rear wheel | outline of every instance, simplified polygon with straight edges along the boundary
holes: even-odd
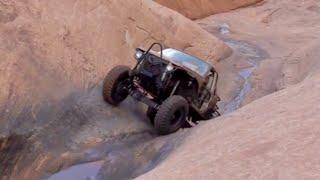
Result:
[[[189,105],[186,99],[181,96],[174,96],[170,97],[160,105],[159,109],[155,117],[154,124],[156,131],[161,135],[166,135],[175,132],[183,126],[185,122],[189,112]]]
[[[120,104],[121,102],[127,98],[128,94],[127,86],[128,86],[130,68],[126,66],[116,66],[110,71],[109,72],[105,78],[103,84],[103,97],[106,102],[112,105],[116,106]]]

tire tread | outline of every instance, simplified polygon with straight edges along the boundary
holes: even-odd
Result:
[[[180,128],[176,129],[172,129],[169,122],[166,120],[170,119],[171,114],[173,109],[180,106],[185,106],[186,110],[186,113],[188,113],[188,102],[182,96],[178,96],[176,95],[169,98],[165,101],[163,103],[160,107],[156,115],[155,120],[155,128],[160,135],[164,135],[172,133],[178,130]]]
[[[119,104],[120,103],[113,100],[112,95],[114,88],[114,87],[117,82],[122,76],[127,76],[130,70],[129,66],[119,65],[110,70],[103,82],[103,97],[106,102],[110,104],[115,106]]]

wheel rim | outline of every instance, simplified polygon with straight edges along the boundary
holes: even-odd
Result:
[[[128,91],[126,87],[126,82],[124,81],[120,81],[116,86],[113,91],[112,96],[115,101],[119,102],[124,100],[128,95]]]

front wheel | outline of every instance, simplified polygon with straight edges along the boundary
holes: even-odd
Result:
[[[116,66],[110,71],[109,72],[105,78],[103,84],[103,97],[106,102],[110,104],[115,106],[119,105],[122,101],[126,99],[128,95],[128,91],[127,87],[128,85],[130,68],[126,66]]]
[[[155,117],[154,124],[156,131],[161,135],[166,135],[175,132],[183,126],[185,122],[189,112],[189,105],[186,99],[181,96],[174,96],[170,97],[160,105],[159,109]]]

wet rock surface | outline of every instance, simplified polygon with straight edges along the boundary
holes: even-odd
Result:
[[[224,102],[222,106],[236,99],[233,94],[238,94],[245,89],[252,89],[245,96],[240,104],[240,107],[264,96],[280,90],[292,85],[300,82],[307,77],[310,70],[310,66],[317,66],[314,57],[307,54],[314,54],[313,50],[320,38],[319,29],[319,14],[309,10],[309,7],[319,6],[318,1],[310,0],[302,2],[293,0],[289,1],[274,1],[270,0],[258,5],[230,12],[215,15],[196,21],[199,25],[225,42],[231,47],[233,47],[233,55],[218,65],[229,71],[220,73],[222,81],[228,81],[232,84],[231,78],[240,80],[235,82],[234,86],[228,86],[222,85],[224,90],[230,92],[222,95]],[[228,43],[228,40],[245,43]],[[235,93],[235,89],[240,90]],[[254,67],[254,69],[247,69]],[[228,33],[223,32],[228,31]]]
[[[55,111],[56,116],[49,116],[48,122],[42,127],[33,131],[31,135],[11,135],[10,137],[1,139],[1,160],[2,164],[5,169],[1,169],[3,178],[22,178],[20,174],[38,179],[38,178],[59,179],[81,179],[92,178],[103,179],[107,178],[118,179],[131,179],[152,169],[158,164],[177,146],[183,141],[186,132],[182,131],[170,137],[158,137],[155,133],[145,114],[145,108],[130,98],[117,108],[112,108],[103,101],[101,97],[101,87],[99,86],[87,92],[75,93],[56,106],[50,106],[50,111]],[[20,169],[20,173],[15,174],[13,169]],[[38,173],[34,172],[33,168],[40,169]]]
[[[252,77],[253,73],[260,63],[264,60],[269,56],[267,52],[261,49],[257,46],[244,41],[240,41],[229,39],[224,39],[224,42],[232,48],[234,53],[230,58],[231,59],[235,59],[239,60],[239,57],[243,58],[246,62],[245,62],[248,67],[242,68],[238,70],[238,74],[243,81],[243,83],[233,99],[225,105],[224,110],[225,113],[229,113],[234,111],[241,107],[242,104],[244,100],[248,94],[251,90],[251,85],[250,78]]]

